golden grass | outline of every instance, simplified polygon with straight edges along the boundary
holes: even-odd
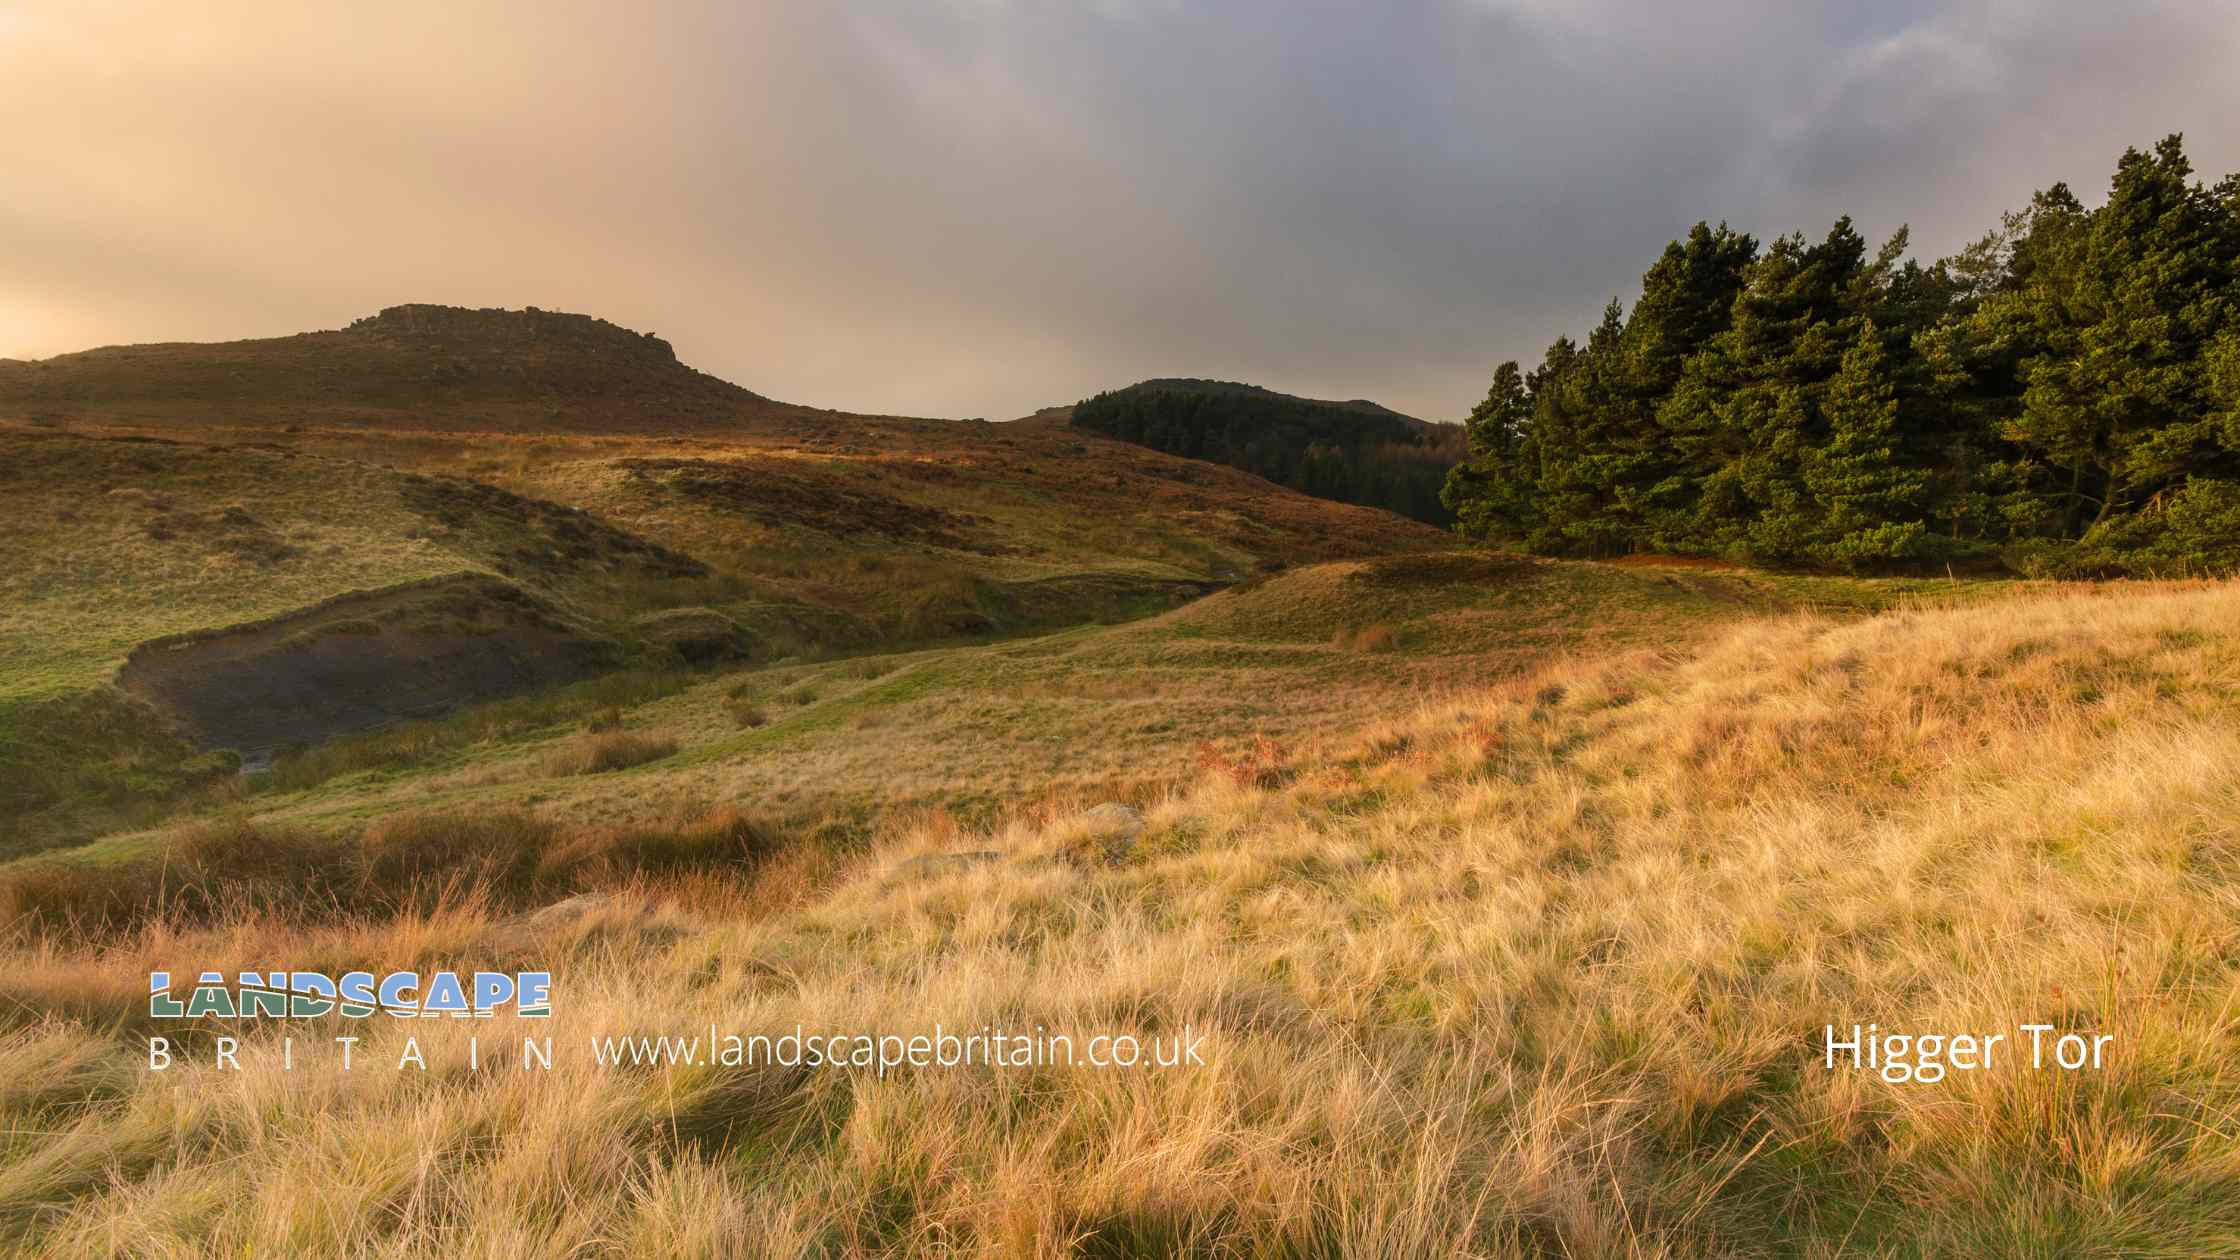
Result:
[[[701,679],[680,694],[622,705],[629,728],[679,740],[678,755],[630,776],[624,792],[594,776],[555,776],[548,768],[552,732],[520,732],[465,747],[447,736],[427,757],[379,762],[381,773],[344,777],[342,768],[370,765],[355,749],[417,742],[411,728],[332,745],[281,763],[256,808],[310,823],[421,807],[431,795],[450,803],[511,808],[526,803],[619,824],[706,800],[748,800],[803,827],[834,816],[855,827],[896,809],[943,808],[983,825],[1003,810],[1047,799],[1150,797],[1196,773],[1205,741],[1234,756],[1263,736],[1301,753],[1338,731],[1410,712],[1427,698],[1472,690],[1559,659],[1655,643],[1680,649],[1760,612],[1794,605],[1728,577],[1717,598],[1616,566],[1497,557],[1428,555],[1303,567],[1159,617],[995,644],[746,669]],[[1995,587],[1807,578],[1811,591],[1871,607],[1927,590],[1980,597]],[[1395,638],[1390,651],[1334,645],[1334,617],[1375,605]],[[443,725],[448,730],[515,729],[476,720],[477,710]]]
[[[1156,805],[1134,847],[1085,851],[1062,812],[973,833],[932,815],[856,859],[802,853],[730,884],[677,875],[545,928],[469,907],[304,929],[249,916],[208,929],[156,927],[106,946],[25,936],[0,963],[0,1232],[36,1254],[1309,1256],[2216,1255],[2240,1250],[2240,1079],[2233,1016],[2240,945],[2240,585],[2066,589],[1965,608],[1912,608],[1848,623],[1802,614],[1751,622],[1699,650],[1643,650],[1559,665],[1372,724],[1345,748],[1281,758],[1280,775],[1210,773]],[[358,1070],[279,1070],[270,1029],[250,1032],[239,1073],[196,1058],[159,1076],[136,1069],[145,971],[276,963],[550,967],[556,976],[555,1070],[467,1069],[467,1036],[506,1040],[526,1025],[367,1025]],[[582,1048],[594,1034],[697,1032],[709,1024],[742,1032],[1044,1028],[1081,1034],[1204,1032],[1206,1066],[1165,1071],[598,1069]],[[1996,1029],[2036,1020],[2117,1037],[2106,1071],[1965,1073],[1907,1086],[1819,1065],[1820,1027],[1857,1021],[1908,1031]],[[391,1069],[414,1034],[430,1069]],[[970,851],[992,856],[907,868],[909,857]]]

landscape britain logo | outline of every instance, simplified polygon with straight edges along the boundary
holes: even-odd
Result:
[[[335,975],[312,971],[242,971],[230,982],[219,972],[202,972],[184,1000],[173,994],[170,972],[150,972],[149,1014],[152,1019],[314,1019],[333,1014],[360,1020],[382,1012],[397,1017],[491,1017],[506,1009],[523,1018],[545,1018],[551,1015],[549,972],[461,972],[441,970],[428,973],[397,971],[378,976],[362,970]]]

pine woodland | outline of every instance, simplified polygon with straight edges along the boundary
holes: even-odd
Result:
[[[1699,223],[1649,267],[1630,313],[1613,300],[1583,343],[1561,336],[1532,371],[1504,362],[1467,422],[1468,459],[1450,472],[1442,495],[1463,534],[1575,557],[1654,552],[1858,571],[1995,564],[2033,575],[2167,575],[2240,571],[2240,175],[2209,186],[2195,178],[2178,135],[2121,158],[2104,203],[2091,209],[2057,183],[1956,256],[1927,264],[1908,258],[1905,229],[1876,249],[1844,217],[1817,242],[1792,234],[1763,245],[1748,235]]]

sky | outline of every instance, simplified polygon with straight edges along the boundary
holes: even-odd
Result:
[[[2097,203],[2120,152],[2179,130],[2205,178],[2240,170],[2240,5],[2228,0],[1687,0],[804,0],[653,4],[456,0],[342,6],[166,0],[0,0],[0,357],[33,358],[102,344],[269,336],[332,327],[403,301],[582,311],[670,339],[682,360],[774,398],[859,412],[1004,419],[1150,376],[1216,376],[1318,397],[1367,398],[1434,420],[1466,414],[1503,358],[1533,362],[1558,333],[1585,331],[1611,297],[1629,300],[1660,247],[1699,220],[1816,236],[1846,212],[1876,241],[1908,223],[1917,255],[1949,254],[2055,180]]]

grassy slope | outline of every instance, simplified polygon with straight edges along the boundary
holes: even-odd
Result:
[[[1035,613],[1062,624],[1102,596],[1086,582],[1036,607],[1035,588],[1093,575],[1139,578],[1138,595],[1162,582],[1227,581],[1270,565],[1437,544],[1439,535],[1380,514],[1306,499],[1236,474],[1107,443],[1092,443],[974,431],[842,456],[788,447],[605,441],[476,442],[357,434],[342,442],[241,431],[220,444],[116,440],[122,429],[66,434],[0,427],[0,506],[20,559],[4,576],[0,697],[49,697],[98,683],[134,643],[162,634],[247,621],[346,592],[461,571],[498,572],[596,612],[618,613],[691,599],[863,620],[859,643],[948,629],[942,615],[962,609]],[[463,524],[447,524],[401,474],[465,476],[541,502],[586,509],[612,526],[702,560],[725,579],[703,589],[633,590],[627,564],[557,562],[547,521],[514,517],[448,483],[431,494],[457,504]],[[702,462],[703,489],[675,490],[672,469],[639,470],[643,461],[685,457]]]
[[[167,444],[95,442],[39,435],[0,434],[0,497],[18,552],[0,579],[0,699],[44,699],[85,689],[109,676],[132,646],[153,637],[268,616],[343,593],[457,572],[480,565],[426,537],[428,523],[403,505],[393,473],[335,461],[296,461],[265,451],[215,451]],[[230,506],[251,522],[235,529],[221,514]]]
[[[1121,1254],[2205,1254],[2236,1248],[2232,1045],[2236,657],[2234,587],[2039,591],[1421,554],[1426,531],[1040,421],[1007,427],[830,415],[768,402],[630,350],[606,376],[578,355],[444,359],[428,382],[398,382],[394,344],[328,379],[329,343],[96,354],[78,384],[43,381],[35,425],[0,425],[0,512],[31,560],[0,589],[0,704],[87,696],[140,638],[286,610],[339,591],[465,570],[500,572],[614,634],[675,604],[715,606],[766,635],[884,654],[618,676],[341,743],[289,762],[258,792],[187,800],[193,816],[0,869],[0,908],[114,878],[342,894],[330,833],[423,873],[542,872],[433,915],[365,900],[347,926],[244,917],[95,941],[13,925],[0,957],[0,1240],[38,1252],[803,1254],[855,1250]],[[466,1073],[461,1029],[372,1028],[362,1053],[378,1064],[418,1030],[434,1075],[186,1071],[150,1078],[133,1067],[145,972],[272,964],[549,965],[563,980],[558,1074]],[[1212,1029],[1208,1069],[1190,1072],[596,1073],[580,1060],[591,1031],[687,1032],[712,1019],[732,1029],[1031,1026],[1090,1032]],[[1917,1029],[2036,1019],[2117,1032],[2128,1055],[2104,1078],[2011,1074],[1900,1088],[1808,1064],[1819,1023],[1855,1019]],[[1152,806],[1146,841],[1116,853],[1067,820],[1081,803],[1117,795]],[[584,886],[619,891],[581,920],[522,921],[519,908]],[[632,542],[573,549],[548,503],[582,508]],[[911,875],[897,859],[958,849],[999,854],[962,874]],[[640,539],[708,562],[704,580],[650,572]],[[1184,587],[1249,577],[1241,587],[1143,621]],[[960,638],[1070,624],[1062,633],[960,646]],[[141,714],[81,713],[111,739]],[[186,406],[150,396],[192,369]],[[1923,610],[1921,596],[1993,605]]]
[[[1310,500],[1242,474],[1071,433],[1048,422],[1014,426],[844,415],[773,402],[677,363],[666,344],[580,315],[401,306],[342,330],[255,341],[113,347],[32,363],[0,362],[0,521],[25,559],[0,588],[0,699],[62,695],[97,683],[132,643],[159,633],[234,623],[351,590],[466,569],[497,571],[596,615],[626,616],[701,595],[768,635],[857,645],[1074,623],[1171,602],[1180,584],[1227,581],[1276,565],[1435,546],[1438,534],[1385,515]],[[630,567],[597,555],[556,579],[548,504],[584,509],[611,526],[698,558],[719,576],[705,591],[633,590]],[[398,473],[460,477],[538,501],[527,504],[448,483],[416,495]]]
[[[1241,474],[1037,424],[1014,426],[843,416],[778,406],[668,363],[658,389],[629,374],[556,402],[567,425],[631,433],[494,434],[482,376],[460,386],[397,381],[397,357],[339,357],[346,384],[398,403],[343,424],[299,396],[322,387],[323,335],[274,343],[149,348],[153,364],[79,383],[92,400],[36,423],[0,421],[0,521],[22,559],[0,579],[0,788],[37,806],[34,818],[0,810],[0,856],[146,820],[212,769],[103,689],[127,650],[153,637],[271,617],[338,594],[460,572],[496,573],[661,663],[647,619],[677,608],[711,608],[744,628],[742,641],[758,660],[933,643],[1143,616],[1212,586],[1276,566],[1439,545],[1437,533],[1384,514],[1311,500]],[[184,381],[178,413],[151,421],[147,393],[174,374]],[[722,393],[720,417],[662,409],[696,390]],[[707,566],[704,577],[680,579],[663,550]],[[132,348],[91,356],[136,362]],[[513,400],[542,416],[543,396]]]
[[[0,853],[145,815],[204,762],[166,735],[157,716],[127,703],[108,684],[132,647],[158,637],[241,624],[301,609],[339,595],[462,573],[495,574],[556,604],[593,633],[629,638],[633,614],[648,607],[700,602],[725,586],[719,577],[680,577],[693,562],[551,505],[500,496],[478,499],[466,488],[373,465],[270,447],[127,440],[0,428],[0,522],[19,549],[0,579],[0,784],[11,798],[0,814]],[[17,801],[60,802],[18,818]]]
[[[142,441],[149,429],[74,425],[69,433],[0,425],[0,524],[20,544],[19,563],[0,577],[0,779],[64,806],[20,828],[41,845],[143,817],[191,774],[191,760],[139,715],[98,695],[131,646],[160,635],[243,623],[344,593],[456,572],[498,573],[614,638],[643,639],[642,618],[678,607],[710,607],[739,623],[758,659],[979,638],[1140,616],[1267,567],[1441,544],[1437,533],[1383,514],[1312,500],[1233,472],[1043,428],[866,421],[847,450],[767,438],[690,442],[597,438],[515,440],[390,432],[189,428],[197,442]],[[680,579],[657,548],[706,564],[705,577]]]
[[[148,1246],[219,1253],[794,1255],[868,1250],[1016,1255],[1783,1255],[2228,1254],[2240,1241],[2233,1027],[2240,794],[2240,585],[2019,592],[1978,607],[1756,617],[1692,644],[1632,646],[1463,691],[1233,776],[1217,769],[1156,806],[1141,844],[1113,851],[1061,816],[966,836],[939,818],[862,857],[777,860],[744,884],[672,879],[555,926],[469,910],[324,929],[265,923],[156,932],[106,950],[27,942],[1,968],[0,1108],[14,1137],[0,1144],[0,1225],[47,1255],[105,1255]],[[198,1063],[155,1078],[132,1068],[146,969],[259,966],[280,956],[332,966],[404,960],[550,965],[560,978],[554,1074],[466,1069],[464,1026],[368,1025],[358,1072],[279,1068],[259,1031],[239,1075]],[[735,1031],[1045,1028],[1078,1034],[1204,1032],[1207,1067],[1168,1071],[930,1069],[901,1072],[593,1068],[583,1045],[593,1033],[690,1033],[710,1023]],[[1904,1087],[1817,1066],[1818,1028],[1854,1020],[1909,1030],[2008,1028],[2033,1019],[2118,1037],[2110,1070],[2092,1076],[2008,1069]],[[1204,640],[1182,632],[1200,608],[1166,621],[1167,642],[1307,648],[1304,633]],[[999,856],[957,872],[910,873],[899,858],[967,848]],[[389,1071],[413,1033],[433,1070]]]
[[[1673,574],[1602,565],[1447,552],[1310,566],[1239,587],[1148,620],[994,644],[677,676],[643,696],[578,703],[510,702],[453,720],[351,740],[288,763],[249,798],[222,796],[210,806],[333,828],[413,807],[527,808],[607,823],[642,822],[711,804],[742,805],[802,827],[855,832],[896,811],[938,809],[975,824],[1042,802],[1150,795],[1192,774],[1201,761],[1265,738],[1291,750],[1368,720],[1409,712],[1428,698],[1571,658],[1645,645],[1678,648],[1742,617],[1797,607],[1814,595],[1882,605],[1920,593],[1996,589],[1939,582],[1862,582],[1769,578],[1732,571]],[[613,703],[630,731],[677,743],[676,753],[617,774],[586,777],[555,772],[554,757],[578,741],[581,720]],[[1392,631],[1389,650],[1363,650],[1351,634],[1375,626]],[[148,844],[161,831],[122,835],[96,850],[104,855]],[[751,710],[762,724],[742,727],[740,711]]]

